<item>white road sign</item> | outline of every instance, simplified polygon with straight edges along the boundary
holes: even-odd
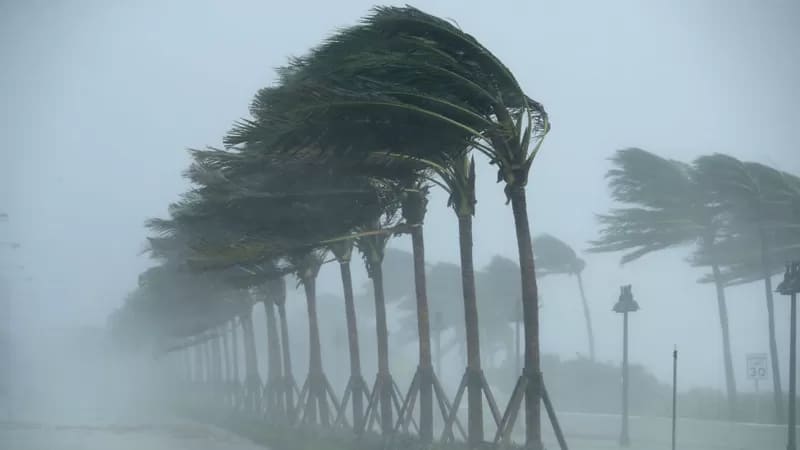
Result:
[[[764,353],[759,353],[757,354],[747,354],[746,356],[747,378],[753,380],[766,380],[768,373],[768,356]]]

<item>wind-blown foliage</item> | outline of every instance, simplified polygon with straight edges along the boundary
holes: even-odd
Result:
[[[602,227],[599,238],[590,242],[590,252],[605,252],[628,251],[622,257],[621,264],[633,261],[649,253],[669,248],[695,243],[711,231],[712,236],[716,227],[714,210],[709,207],[703,196],[698,196],[698,189],[692,177],[691,166],[681,162],[665,159],[641,149],[629,148],[617,152],[611,159],[613,167],[606,175],[613,200],[630,207],[612,209],[609,213],[596,216]]]
[[[590,242],[590,252],[607,252],[626,251],[621,258],[621,264],[629,263],[653,252],[676,247],[692,245],[701,245],[714,250],[721,236],[720,230],[725,220],[718,203],[713,201],[707,188],[701,182],[697,172],[691,165],[663,158],[637,147],[617,151],[611,159],[613,167],[607,174],[612,198],[626,207],[612,209],[609,214],[598,215],[598,221],[602,225],[599,238]],[[715,283],[723,346],[723,352],[730,419],[734,418],[737,396],[730,344],[727,307],[724,290],[725,281],[720,270],[721,260],[715,255],[708,262],[712,270],[712,276]]]
[[[472,265],[472,220],[475,202],[475,164],[469,152],[479,152],[498,168],[498,182],[503,180],[514,214],[520,259],[520,294],[525,319],[526,369],[519,380],[526,397],[527,444],[540,447],[539,390],[538,300],[524,189],[531,164],[551,126],[544,108],[525,93],[510,70],[483,45],[455,25],[411,7],[378,7],[358,24],[340,32],[279,70],[278,84],[258,91],[250,107],[251,118],[240,120],[224,138],[225,149],[193,150],[193,163],[186,175],[195,184],[190,192],[170,209],[170,218],[148,223],[165,240],[151,240],[152,253],[164,252],[166,244],[177,246],[175,260],[191,269],[212,272],[233,268],[259,275],[260,266],[271,267],[265,277],[293,269],[306,290],[310,321],[314,322],[314,280],[325,251],[334,250],[340,263],[347,260],[336,242],[353,242],[363,252],[374,287],[376,306],[383,303],[381,265],[388,235],[410,230],[414,244],[415,279],[420,342],[427,324],[421,227],[425,208],[417,219],[411,219],[407,204],[412,192],[427,193],[427,181],[445,189],[459,220],[466,337],[468,341],[470,442],[476,444],[484,439],[479,391],[474,390],[481,378],[475,275]],[[405,225],[396,218],[380,223],[402,202]],[[380,413],[385,433],[392,426],[389,408]],[[421,365],[425,365],[425,346],[420,343]],[[507,437],[513,424],[506,424],[502,435]],[[343,283],[347,286],[348,270],[342,269]],[[386,330],[379,323],[378,340]],[[515,416],[518,403],[509,409]]]
[[[797,235],[790,231],[796,227],[794,206],[800,195],[800,179],[789,174],[758,163],[744,162],[727,155],[715,154],[699,158],[694,162],[698,176],[710,197],[724,211],[726,240],[724,249],[730,259],[726,260],[727,269],[722,276],[726,283],[744,282],[759,278],[763,280],[766,300],[776,416],[782,418],[784,410],[775,329],[772,277],[786,261],[782,258],[791,258],[799,254]],[[693,262],[701,262],[708,258],[709,249],[700,249]]]

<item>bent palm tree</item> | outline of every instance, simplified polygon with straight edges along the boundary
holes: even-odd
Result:
[[[641,149],[631,148],[617,151],[611,159],[614,166],[607,174],[612,198],[627,207],[612,210],[607,214],[597,216],[602,227],[598,240],[591,241],[590,252],[608,252],[627,251],[620,260],[623,264],[633,261],[647,254],[669,248],[700,243],[707,248],[714,248],[719,239],[720,217],[718,207],[708,197],[707,192],[699,183],[697,175],[689,165],[677,161],[665,159]],[[730,419],[735,418],[737,393],[731,353],[727,306],[725,298],[724,281],[720,272],[721,261],[715,258],[710,261],[716,290],[722,340],[728,402]]]
[[[581,298],[588,339],[590,359],[595,361],[595,344],[591,316],[582,281],[582,273],[586,265],[585,261],[578,257],[576,253],[569,245],[549,234],[543,234],[533,239],[537,267],[541,276],[552,274],[564,274],[576,276]]]
[[[369,397],[369,389],[362,377],[356,313],[352,283],[352,277],[350,267],[353,245],[352,238],[331,243],[329,247],[339,264],[344,296],[346,323],[348,334],[348,340],[350,360],[350,375],[342,401],[342,407],[346,407],[348,400],[352,395],[352,412],[354,429],[359,430],[364,429],[364,408],[363,401],[365,396]],[[339,411],[336,416],[341,416],[343,411]]]
[[[696,170],[713,199],[720,204],[728,217],[729,235],[741,235],[752,242],[756,242],[759,256],[758,266],[764,287],[767,310],[774,397],[777,418],[782,421],[784,417],[783,399],[776,338],[772,278],[774,273],[779,272],[772,258],[777,237],[791,212],[792,201],[800,190],[800,181],[795,177],[760,164],[740,161],[728,155],[716,154],[699,158],[695,162]],[[782,265],[784,261],[779,261],[777,265]]]
[[[378,401],[380,408],[381,430],[384,435],[390,435],[393,430],[393,407],[394,385],[389,366],[388,329],[386,315],[386,305],[383,286],[383,276],[382,265],[384,253],[390,236],[385,234],[372,234],[358,237],[355,242],[357,247],[362,254],[369,278],[372,279],[375,307],[378,367],[378,371],[372,394]],[[383,226],[376,222],[371,228],[377,230]],[[377,408],[376,401],[370,400],[370,407]]]

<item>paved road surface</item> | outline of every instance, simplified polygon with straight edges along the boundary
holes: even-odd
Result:
[[[0,449],[5,450],[264,450],[264,448],[219,429],[202,425],[175,420],[168,423],[119,425],[77,425],[47,424],[31,422],[0,422]]]

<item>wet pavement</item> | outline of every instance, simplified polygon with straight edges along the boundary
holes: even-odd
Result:
[[[85,425],[50,424],[31,422],[0,422],[0,449],[5,450],[235,450],[264,450],[264,448],[220,429],[177,419],[173,421],[148,424]]]

